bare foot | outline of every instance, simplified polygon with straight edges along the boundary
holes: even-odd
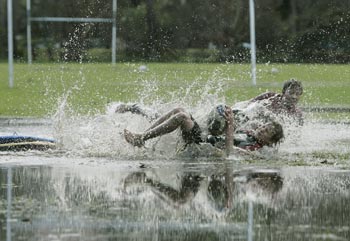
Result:
[[[143,145],[145,144],[141,134],[134,134],[129,131],[126,129],[124,129],[124,137],[126,141],[134,146],[141,147],[145,146]]]

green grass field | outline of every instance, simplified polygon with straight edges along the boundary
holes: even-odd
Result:
[[[295,78],[302,81],[305,91],[300,104],[302,106],[341,106],[350,107],[350,65],[280,64],[257,65],[257,86],[252,85],[250,77],[250,64],[203,64],[181,63],[147,63],[148,71],[144,72],[139,71],[140,63],[121,63],[114,65],[102,63],[98,64],[74,64],[70,63],[52,64],[14,64],[14,88],[8,88],[8,67],[7,63],[0,63],[0,116],[33,117],[44,117],[48,116],[56,111],[59,101],[64,95],[68,95],[67,102],[76,112],[82,114],[97,113],[103,111],[107,103],[115,101],[132,102],[141,100],[150,102],[158,100],[165,102],[176,98],[180,99],[184,96],[193,95],[193,101],[199,98],[203,91],[213,92],[217,89],[224,89],[220,93],[225,99],[227,103],[232,104],[237,101],[248,99],[268,90],[280,92],[284,80]]]

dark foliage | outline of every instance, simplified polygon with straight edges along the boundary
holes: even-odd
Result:
[[[249,61],[249,49],[244,48],[244,43],[249,43],[249,1],[241,0],[138,0],[118,1],[117,20],[117,60],[122,61],[151,61],[242,62]],[[299,62],[350,63],[350,23],[350,2],[341,0],[320,0],[316,2],[311,0],[256,0],[256,33],[258,62]],[[101,23],[62,23],[32,22],[33,57],[35,61],[107,61],[110,54],[107,50],[111,48],[111,24]],[[55,1],[32,0],[31,16],[70,17],[89,17],[112,18],[112,0],[81,0],[73,1],[67,0]],[[15,58],[25,60],[27,52],[26,39],[26,0],[13,0],[14,12],[14,24]],[[6,0],[0,0],[0,58],[7,59],[7,25]]]

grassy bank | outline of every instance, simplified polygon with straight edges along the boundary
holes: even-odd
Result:
[[[103,111],[107,103],[114,101],[140,101],[140,94],[147,97],[150,102],[156,99],[166,102],[175,94],[179,98],[188,91],[191,85],[190,94],[199,95],[205,86],[211,86],[213,92],[217,88],[224,88],[223,94],[228,104],[247,99],[267,90],[280,91],[284,80],[291,78],[297,78],[303,82],[305,93],[301,101],[302,106],[345,106],[350,107],[350,65],[305,65],[293,64],[279,65],[275,64],[265,65],[258,65],[257,80],[257,86],[252,86],[250,78],[250,65],[228,64],[200,64],[178,63],[153,63],[147,64],[147,71],[140,71],[141,64],[121,63],[113,66],[109,64],[15,64],[14,69],[14,88],[8,88],[8,67],[6,63],[0,63],[0,116],[23,116],[42,117],[50,115],[55,111],[60,100],[64,96],[68,96],[67,101],[77,113],[85,114]]]

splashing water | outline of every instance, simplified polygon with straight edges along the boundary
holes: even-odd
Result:
[[[122,130],[127,129],[137,133],[145,130],[151,123],[145,117],[129,113],[115,113],[115,108],[122,103],[118,102],[111,103],[107,105],[105,114],[92,116],[83,116],[75,115],[69,105],[68,98],[73,92],[67,90],[67,93],[60,99],[56,114],[54,116],[55,136],[58,140],[60,147],[71,153],[87,156],[97,156],[116,157],[132,159],[137,158],[147,159],[156,157],[161,158],[172,158],[175,154],[177,144],[179,137],[177,132],[152,140],[148,141],[145,149],[135,148],[127,143],[124,139]],[[163,114],[176,107],[182,107],[188,110],[198,122],[204,123],[208,113],[217,103],[225,103],[223,92],[223,80],[214,76],[204,85],[199,81],[194,81],[191,85],[186,88],[181,88],[177,91],[167,93],[167,99],[170,95],[170,100],[166,102],[157,95],[158,88],[157,81],[147,80],[143,80],[138,95],[139,96],[138,105],[145,110],[151,115],[155,113]]]
[[[175,158],[180,137],[178,131],[147,141],[146,148],[136,148],[128,144],[124,139],[123,130],[127,129],[133,132],[141,133],[151,125],[150,121],[142,116],[130,113],[115,113],[116,107],[122,103],[114,102],[107,105],[105,114],[92,116],[78,116],[69,108],[68,97],[75,92],[67,91],[65,96],[61,98],[57,112],[54,117],[55,136],[59,142],[60,147],[72,154],[96,157],[102,157],[132,160],[148,159],[171,159]],[[291,160],[304,159],[306,155],[311,158],[323,161],[325,154],[328,159],[333,152],[335,160],[342,154],[342,159],[350,160],[343,157],[349,156],[349,140],[350,126],[345,124],[320,123],[307,116],[303,126],[298,126],[287,120],[280,120],[284,125],[285,140],[278,147],[278,152],[273,148],[262,149],[263,159],[284,159]],[[204,126],[208,114],[213,107],[220,103],[226,103],[224,96],[225,78],[218,69],[203,85],[203,80],[199,78],[185,87],[166,93],[166,100],[158,95],[159,87],[157,79],[143,79],[138,94],[137,104],[150,115],[166,113],[176,107],[183,107],[191,113],[200,126]]]

